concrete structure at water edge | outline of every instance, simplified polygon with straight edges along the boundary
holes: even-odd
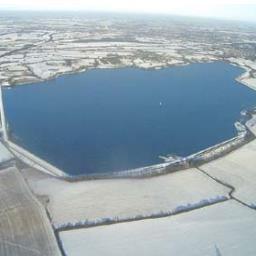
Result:
[[[240,133],[235,138],[212,147],[186,158],[164,157],[165,162],[157,166],[141,168],[111,175],[69,178],[62,171],[12,142],[8,136],[8,125],[5,116],[1,85],[0,88],[1,139],[0,144],[0,256],[157,256],[204,256],[256,256],[256,139],[256,112],[252,113],[252,119],[245,124],[247,133],[239,124]],[[88,15],[60,14],[28,15],[14,13],[10,15],[1,15],[0,54],[0,84],[5,87],[44,81],[65,74],[74,73],[96,68],[140,67],[146,69],[185,65],[198,62],[222,61],[241,67],[245,72],[236,80],[253,89],[256,89],[256,27],[252,24],[179,17],[167,17],[161,18],[157,15],[144,19],[135,15],[117,16],[98,14]],[[158,103],[163,109],[166,103]]]
[[[46,256],[61,256],[61,252],[53,229],[44,206],[31,191],[20,171],[17,167],[17,159],[9,146],[7,128],[3,105],[2,92],[2,88],[0,85],[0,104],[2,136],[2,141],[0,141],[0,256],[35,256],[39,255]]]
[[[0,106],[1,122],[1,127],[4,141],[7,141],[8,139],[7,127],[5,115],[4,111],[3,96],[2,89],[2,85],[0,85]]]
[[[60,170],[56,167],[47,162],[30,152],[20,146],[9,140],[8,132],[8,128],[5,115],[3,97],[2,86],[0,86],[0,107],[2,136],[3,142],[14,155],[19,159],[29,165],[40,170],[41,171],[48,173],[55,176],[67,176],[64,172]]]
[[[2,128],[2,140],[0,147],[0,255],[34,256],[38,255],[51,256],[83,256],[85,252],[90,256],[103,254],[109,256],[120,255],[125,247],[125,256],[141,255],[146,250],[148,255],[159,255],[168,256],[172,253],[187,256],[216,255],[216,251],[228,255],[254,255],[256,251],[255,243],[251,237],[255,236],[256,204],[255,190],[256,179],[255,162],[256,149],[254,112],[247,123],[236,123],[237,136],[231,139],[187,157],[178,157],[172,156],[164,157],[164,163],[147,167],[102,175],[96,175],[80,177],[69,177],[65,173],[16,144],[9,139],[1,88],[0,100]],[[186,247],[182,246],[186,235],[191,234]],[[245,239],[241,241],[241,233]],[[196,244],[197,251],[193,250]],[[179,229],[178,234],[174,228]]]

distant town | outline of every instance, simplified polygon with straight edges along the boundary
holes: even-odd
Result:
[[[256,87],[256,27],[249,23],[244,23],[204,19],[202,18],[186,18],[167,16],[160,16],[113,14],[91,14],[83,15],[83,13],[74,14],[70,13],[9,13],[3,12],[0,18],[1,39],[0,58],[0,84],[5,85],[19,85],[53,78],[62,74],[79,72],[94,68],[108,68],[134,66],[144,68],[158,68],[176,65],[184,65],[195,62],[225,61],[241,67],[247,72],[239,79],[249,86]]]

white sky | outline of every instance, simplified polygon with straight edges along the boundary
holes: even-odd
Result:
[[[33,10],[72,10],[103,11],[137,12],[150,13],[166,13],[182,15],[217,17],[232,19],[238,19],[256,21],[256,0],[0,0],[0,10],[8,9]]]

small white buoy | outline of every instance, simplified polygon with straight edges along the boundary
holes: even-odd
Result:
[[[159,105],[162,106],[162,102],[160,102]]]

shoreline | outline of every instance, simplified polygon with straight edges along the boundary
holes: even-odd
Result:
[[[47,78],[35,80],[31,82],[28,80],[24,82],[17,83],[13,83],[5,82],[1,85],[5,88],[13,88],[19,86],[26,86],[31,85],[35,83],[41,83],[49,81],[54,80],[63,76],[74,75],[81,73],[82,73],[93,70],[102,69],[115,69],[132,68],[136,68],[141,69],[146,71],[149,70],[157,70],[165,68],[180,67],[198,63],[206,63],[215,62],[213,61],[209,61],[207,62],[187,62],[176,64],[169,64],[163,63],[163,65],[155,67],[154,66],[150,67],[145,67],[137,65],[117,65],[108,65],[110,66],[104,65],[95,66],[93,67],[89,66],[85,68],[69,71],[61,73],[58,73]],[[219,60],[214,60],[217,61]]]
[[[217,58],[213,60],[212,59],[204,60],[183,60],[183,62],[170,64],[166,63],[162,63],[158,66],[148,66],[138,65],[134,63],[133,65],[100,65],[92,67],[92,66],[85,67],[70,71],[59,73],[54,74],[48,77],[43,79],[43,78],[39,79],[38,77],[33,81],[28,80],[23,82],[15,83],[3,82],[2,85],[3,88],[13,88],[19,86],[24,86],[31,85],[35,83],[41,83],[49,81],[54,80],[63,76],[74,75],[92,70],[101,69],[113,69],[132,68],[136,68],[141,69],[146,71],[149,70],[157,70],[167,68],[180,67],[189,65],[194,64],[201,64],[217,62],[223,62],[240,68],[245,71],[239,75],[235,80],[236,81],[250,88],[251,89],[256,90],[256,77],[253,75],[256,70],[248,66],[241,63],[235,59],[231,58],[232,59],[224,59],[215,57]]]
[[[98,173],[94,174],[74,175],[69,174],[64,171],[59,169],[48,162],[44,160],[8,139],[5,144],[10,151],[22,162],[43,172],[65,180],[69,182],[74,182],[86,180],[111,179],[149,178],[167,174],[200,166],[225,156],[230,153],[253,141],[256,137],[247,124],[254,124],[256,119],[255,109],[250,111],[248,110],[243,113],[248,117],[243,123],[237,121],[235,124],[237,131],[237,136],[214,145],[193,154],[183,157],[177,156],[174,160],[173,156],[166,157],[163,163],[126,170],[111,172]]]
[[[193,154],[183,157],[177,156],[177,160],[169,160],[173,157],[167,158],[164,163],[132,169],[120,171],[102,173],[78,175],[69,175],[63,177],[66,181],[73,182],[87,180],[110,179],[115,179],[148,178],[169,174],[175,172],[192,168],[197,167],[215,160],[225,156],[230,153],[238,149],[252,141],[256,138],[254,134],[244,125],[246,130],[243,134],[238,132],[238,135],[232,138],[209,147]],[[256,117],[253,117],[247,121],[250,121]]]
[[[237,128],[237,136],[222,142],[185,157],[179,157],[176,159],[172,159],[172,157],[166,157],[163,163],[151,165],[152,166],[145,166],[133,169],[111,172],[107,172],[95,174],[76,175],[72,175],[60,170],[56,167],[13,142],[8,139],[6,142],[7,146],[15,155],[19,159],[29,165],[33,166],[42,171],[66,180],[72,182],[83,180],[105,179],[128,178],[142,178],[158,176],[190,168],[210,162],[218,158],[222,157],[255,139],[255,135],[247,128],[245,123],[243,124],[236,122],[243,126],[242,134]],[[246,71],[234,79],[241,84],[246,86],[256,91],[256,86],[245,81],[245,79],[250,79],[252,71],[247,67],[233,62],[222,60],[232,65],[237,66]],[[205,63],[207,62],[193,62],[175,65],[167,65],[157,68],[146,68],[133,66],[115,67],[116,68],[126,68],[133,67],[147,70],[151,69],[155,69],[182,66],[197,63]],[[67,75],[72,75],[94,69],[105,68],[115,68],[113,67],[96,67],[69,73],[64,73],[48,79],[43,80],[42,82],[54,79],[60,76]],[[30,85],[31,84],[21,84],[17,85],[3,85],[3,87],[10,87]],[[245,113],[250,115],[249,121],[256,118],[246,109]],[[207,63],[214,62],[215,61],[208,61]]]

